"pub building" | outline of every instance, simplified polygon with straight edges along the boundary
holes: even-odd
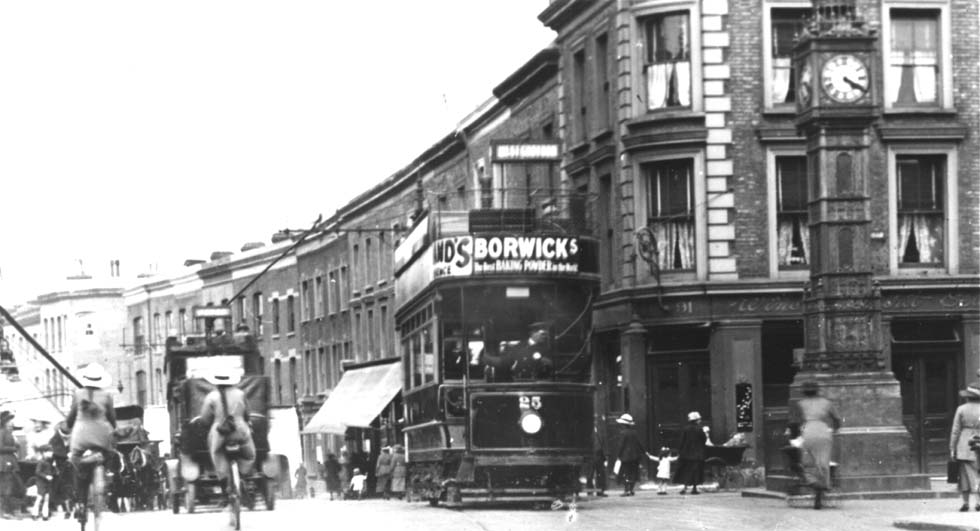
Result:
[[[781,489],[787,472],[782,454],[789,403],[797,397],[800,378],[816,378],[845,415],[838,451],[847,490],[919,490],[922,477],[944,473],[952,415],[958,403],[957,390],[976,376],[980,360],[980,299],[977,191],[979,93],[964,72],[977,62],[976,7],[943,0],[916,3],[863,0],[837,3],[842,23],[863,39],[841,41],[815,53],[804,82],[793,49],[814,4],[765,0],[737,4],[723,0],[663,2],[654,0],[610,1],[555,0],[538,17],[557,34],[564,97],[560,100],[563,174],[574,187],[585,187],[596,196],[595,226],[600,245],[601,293],[593,305],[597,398],[596,412],[603,413],[607,453],[616,449],[619,414],[630,412],[647,447],[676,446],[688,412],[699,410],[716,446],[743,432],[747,444],[743,464],[765,475],[769,488]],[[863,469],[872,449],[910,462],[909,467],[886,459],[888,470]],[[846,71],[863,78],[840,85]],[[807,90],[811,108],[796,108]],[[854,395],[862,387],[873,397]]]

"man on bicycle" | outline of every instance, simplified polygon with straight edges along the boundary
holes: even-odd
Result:
[[[248,405],[244,391],[235,386],[241,379],[241,371],[219,368],[204,378],[217,387],[204,398],[200,417],[202,422],[210,427],[208,438],[209,451],[218,477],[226,480],[230,469],[226,454],[226,445],[237,444],[236,458],[241,474],[247,474],[251,471],[255,458],[255,448],[251,433]]]
[[[111,377],[99,363],[92,363],[83,368],[79,378],[83,387],[75,391],[66,423],[71,432],[69,444],[70,450],[69,459],[75,469],[76,489],[76,500],[84,506],[88,497],[88,487],[91,476],[91,466],[84,466],[83,456],[88,451],[104,455],[113,449],[113,432],[117,426],[112,396],[107,390],[111,384]]]

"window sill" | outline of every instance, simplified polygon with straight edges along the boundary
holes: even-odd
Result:
[[[885,108],[883,111],[884,116],[891,118],[906,116],[912,117],[921,116],[937,116],[954,117],[958,115],[956,108],[946,108],[935,106],[923,106],[921,107],[897,107]]]
[[[764,118],[780,119],[789,118],[794,118],[797,114],[795,106],[791,107],[770,107],[763,110],[762,114]]]
[[[574,155],[578,155],[583,153],[589,149],[590,143],[588,140],[585,140],[572,145],[568,148],[568,152]]]
[[[591,140],[593,143],[597,143],[601,142],[607,138],[612,136],[613,132],[612,128],[604,128],[592,134]]]
[[[626,122],[627,129],[631,129],[646,125],[656,124],[661,125],[673,122],[680,122],[696,120],[700,120],[702,126],[705,113],[700,111],[695,111],[689,108],[684,109],[649,111]]]

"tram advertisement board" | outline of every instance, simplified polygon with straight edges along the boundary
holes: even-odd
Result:
[[[506,273],[540,274],[559,273],[578,273],[582,264],[582,243],[579,238],[566,236],[483,236],[463,235],[439,239],[432,245],[434,277],[486,275]]]

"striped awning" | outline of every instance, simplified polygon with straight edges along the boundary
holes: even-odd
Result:
[[[333,389],[325,402],[302,431],[305,434],[327,433],[344,434],[348,427],[367,428],[402,388],[402,366],[400,361],[359,368],[345,371],[340,381]]]

